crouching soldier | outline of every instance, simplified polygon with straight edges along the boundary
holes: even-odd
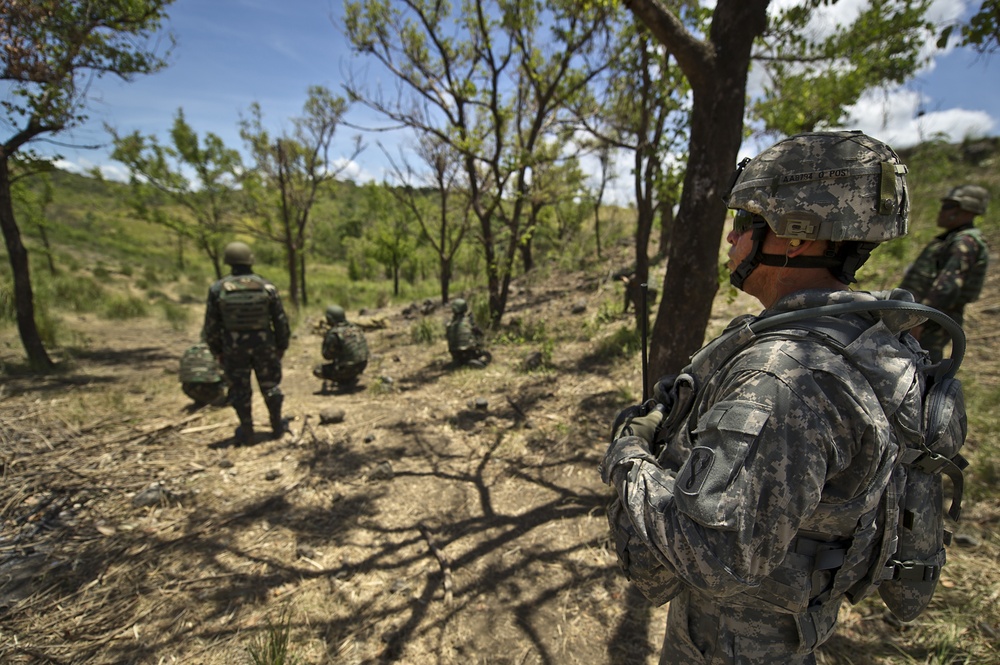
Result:
[[[322,356],[330,361],[314,368],[314,376],[323,380],[322,392],[327,392],[327,381],[331,382],[341,389],[351,388],[357,384],[358,378],[367,366],[369,355],[367,343],[360,326],[348,322],[343,308],[333,304],[326,309],[326,319],[330,328],[323,339]]]
[[[455,299],[452,303],[453,316],[447,325],[446,330],[449,351],[455,364],[483,368],[491,361],[492,356],[484,347],[484,336],[482,331],[475,323],[464,299]]]
[[[183,392],[194,401],[198,408],[206,405],[221,406],[225,405],[227,396],[228,385],[221,367],[206,344],[202,342],[194,345],[187,349],[181,357],[179,375]]]

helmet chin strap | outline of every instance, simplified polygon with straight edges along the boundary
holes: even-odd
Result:
[[[855,282],[854,273],[867,260],[868,256],[877,243],[845,243],[841,252],[828,251],[822,256],[790,256],[764,253],[762,247],[768,228],[765,220],[755,220],[752,227],[752,245],[749,253],[730,275],[730,283],[741,291],[746,280],[756,267],[760,265],[795,268],[826,268],[841,282],[847,284]]]
[[[743,286],[746,280],[753,271],[761,262],[764,255],[762,251],[762,244],[766,236],[768,230],[768,226],[766,221],[762,219],[755,219],[752,224],[752,244],[750,252],[730,274],[730,283],[739,290],[743,290]]]

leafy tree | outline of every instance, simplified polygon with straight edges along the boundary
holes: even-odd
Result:
[[[393,294],[398,297],[400,272],[406,262],[412,258],[416,245],[411,226],[412,222],[412,214],[403,203],[394,196],[388,184],[380,186],[370,182],[364,188],[369,223],[365,230],[366,249],[369,255],[383,267],[393,280]]]
[[[172,146],[161,146],[153,136],[146,137],[137,132],[124,136],[109,127],[114,143],[112,158],[123,163],[129,170],[133,195],[132,206],[143,219],[169,227],[182,237],[190,238],[213,264],[217,279],[222,277],[222,247],[225,237],[232,232],[240,206],[237,178],[242,169],[242,161],[238,152],[225,146],[221,138],[212,133],[206,133],[203,142],[186,121],[182,109],[178,109],[171,132]],[[194,173],[194,178],[188,178],[187,173]]]
[[[310,86],[301,117],[293,119],[294,130],[274,139],[264,126],[261,108],[256,102],[250,107],[250,116],[241,120],[241,135],[254,161],[253,167],[245,174],[243,185],[249,210],[259,221],[250,229],[263,238],[280,243],[284,250],[289,280],[290,301],[297,308],[307,304],[305,250],[311,214],[321,187],[335,179],[363,149],[360,137],[355,138],[353,153],[337,167],[332,166],[330,151],[335,133],[348,107],[347,101],[340,97],[334,97],[326,87]]]
[[[680,168],[667,160],[683,153],[687,137],[686,128],[689,121],[687,96],[688,85],[669,52],[655,41],[647,28],[639,20],[624,22],[618,33],[601,100],[591,99],[578,111],[583,125],[601,143],[631,154],[633,158],[632,174],[637,216],[634,244],[635,279],[639,284],[649,282],[649,242],[657,215],[672,215],[676,189],[667,186],[667,179]],[[635,302],[637,330],[646,323],[639,318],[649,315]],[[702,12],[692,15],[695,21],[706,18]]]
[[[49,275],[56,275],[57,271],[54,260],[53,253],[49,237],[49,222],[45,210],[53,201],[53,186],[51,177],[48,172],[43,172],[31,179],[41,181],[39,187],[32,188],[28,187],[25,179],[15,179],[12,183],[11,192],[12,198],[29,224],[33,225],[37,230],[43,244]]]
[[[112,74],[128,82],[137,75],[155,72],[166,65],[151,38],[166,16],[166,9],[174,0],[34,0],[27,2],[0,0],[0,39],[3,49],[0,79],[7,83],[8,93],[0,103],[4,118],[5,135],[0,140],[0,222],[14,279],[14,290],[19,333],[30,364],[42,370],[54,365],[45,349],[36,324],[28,257],[12,207],[12,163],[20,154],[31,157],[29,144],[47,135],[57,134],[84,122],[89,86],[94,78]]]
[[[947,26],[942,30],[937,44],[939,48],[945,48],[951,36],[957,28],[960,33],[959,45],[964,46],[971,46],[982,55],[992,53],[1000,49],[1000,0],[983,0],[979,10],[971,17],[967,23],[960,23]]]
[[[398,162],[386,151],[395,177],[404,186],[391,188],[392,192],[410,212],[420,227],[423,237],[435,252],[438,262],[438,272],[442,302],[449,302],[450,285],[453,275],[455,256],[462,244],[470,227],[470,209],[466,197],[456,185],[461,165],[460,157],[452,147],[431,133],[425,133],[419,140],[416,153],[428,168],[418,173],[403,156]]]
[[[800,38],[794,26],[806,25],[811,13],[838,0],[803,0],[780,12],[769,22],[767,11],[770,0],[717,0],[706,29],[699,28],[698,11],[689,6],[695,3],[654,0],[622,0],[673,56],[691,87],[692,95],[687,165],[678,214],[680,229],[670,244],[662,297],[654,325],[649,364],[653,377],[678,370],[702,343],[718,284],[718,253],[727,216],[724,200],[743,135],[747,75],[756,39],[766,36],[774,40],[770,47],[772,81],[786,93],[776,97],[768,127],[781,132],[835,121],[865,87],[897,80],[916,65],[923,2],[871,0],[854,25],[825,40]],[[807,67],[810,60],[826,62],[828,67],[855,69],[855,75],[845,75],[843,90],[823,86],[824,69]],[[806,89],[809,80],[817,80],[817,89],[828,95],[826,117],[813,119],[808,112],[824,109]],[[838,48],[866,48],[866,58],[887,57],[883,65],[845,58]],[[795,61],[799,66],[782,67],[782,63]],[[861,79],[867,86],[848,86]],[[876,81],[863,79],[869,75],[880,76]],[[903,25],[893,25],[892,20],[903,20]],[[851,41],[856,31],[860,42]]]
[[[496,326],[504,314],[515,257],[524,234],[532,171],[551,155],[542,149],[548,140],[559,139],[560,119],[570,104],[605,65],[597,44],[606,31],[607,9],[599,3],[583,5],[571,0],[544,2],[537,0],[470,0],[458,10],[446,3],[427,0],[401,0],[395,3],[346,1],[346,32],[356,52],[374,58],[397,78],[401,92],[392,98],[351,80],[347,86],[350,96],[397,124],[416,130],[418,135],[433,135],[458,153],[469,204],[477,222],[486,270],[491,325]]]
[[[750,115],[764,122],[767,132],[787,135],[844,125],[850,105],[854,104],[866,90],[889,84],[902,84],[924,61],[918,48],[922,35],[930,34],[934,28],[924,19],[931,0],[871,0],[852,23],[838,27],[828,36],[812,37],[808,25],[815,15],[813,2],[786,7],[774,15],[754,54],[754,60],[762,64],[768,77],[764,95],[753,104]]]

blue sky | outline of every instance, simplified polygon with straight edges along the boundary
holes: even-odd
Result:
[[[342,0],[177,0],[169,9],[169,25],[177,41],[167,70],[125,84],[110,78],[93,83],[88,123],[71,134],[57,137],[61,144],[104,145],[93,151],[59,145],[62,167],[80,171],[99,166],[108,177],[123,177],[122,167],[108,158],[109,138],[103,127],[106,122],[125,134],[134,130],[157,136],[165,143],[177,109],[182,106],[187,122],[201,135],[212,131],[233,148],[241,147],[237,123],[253,102],[260,103],[266,124],[273,132],[287,126],[289,119],[300,114],[309,85],[325,85],[336,95],[343,94],[341,85],[351,70],[375,76],[352,56],[341,31]],[[864,130],[900,149],[940,131],[957,141],[969,136],[994,136],[1000,134],[1000,53],[983,57],[968,49],[951,49],[936,56],[932,64],[900,89],[871,95],[857,104],[850,127]],[[348,172],[360,179],[383,179],[386,160],[376,141],[386,142],[385,135],[367,137],[367,146]],[[944,23],[970,14],[980,3],[967,0],[934,0],[932,18]],[[338,130],[339,154],[349,155],[356,130],[343,126]],[[830,18],[853,11],[863,0],[841,0],[832,8]],[[374,124],[357,106],[348,113],[348,120],[361,125]],[[760,148],[748,143],[743,152],[751,155]],[[622,177],[621,196],[627,198],[627,179]],[[773,0],[774,7],[796,0]],[[751,90],[761,82],[751,74]],[[627,177],[627,166],[620,167],[620,174]]]

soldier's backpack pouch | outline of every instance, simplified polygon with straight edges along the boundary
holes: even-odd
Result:
[[[951,480],[952,496],[949,516],[957,521],[960,515],[963,485],[962,471],[968,464],[959,453],[967,434],[967,422],[961,383],[952,377],[934,381],[924,396],[923,417],[924,442],[922,446],[908,447],[903,453],[902,462],[906,478],[897,529],[897,548],[885,567],[885,578],[879,586],[879,594],[893,615],[902,621],[912,621],[930,604],[946,559],[945,546],[951,539],[944,526],[943,481],[941,474],[947,474]]]

